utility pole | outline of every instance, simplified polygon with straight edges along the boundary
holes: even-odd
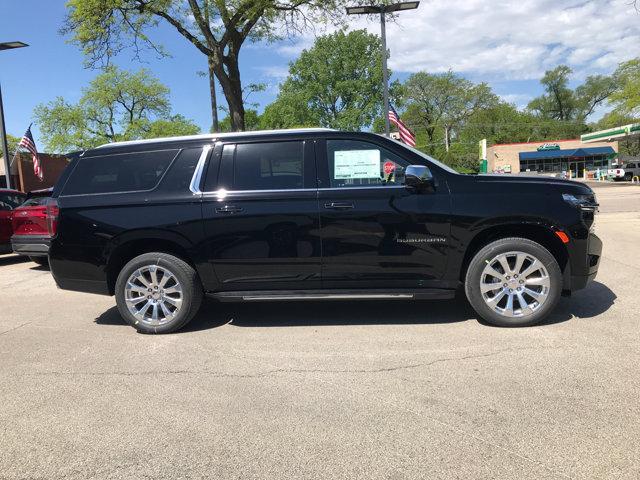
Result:
[[[390,138],[389,105],[389,94],[388,77],[387,60],[388,60],[386,40],[386,14],[406,10],[416,9],[419,5],[420,1],[404,2],[388,5],[378,5],[362,6],[346,7],[347,15],[376,14],[380,15],[381,28],[382,56],[383,90],[383,105],[385,121],[385,135]]]

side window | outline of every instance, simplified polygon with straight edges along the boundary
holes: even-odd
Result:
[[[203,150],[202,146],[197,148],[191,148],[182,150],[177,158],[173,163],[162,181],[160,188],[163,192],[182,193],[187,193],[199,159]]]
[[[636,168],[636,164],[630,164],[626,167],[630,169],[634,169]]]
[[[350,140],[327,140],[327,155],[331,188],[341,188],[365,186],[389,186],[402,185],[404,181],[404,172],[410,162],[387,150],[372,143]]]
[[[62,193],[63,195],[92,194],[150,190],[155,188],[176,155],[177,150],[163,150],[148,152],[136,152],[125,154],[118,154],[81,158],[66,184]]]
[[[235,154],[233,164],[233,173],[232,190],[266,190],[299,189],[304,187],[304,143],[300,141],[283,141],[279,142],[240,144],[235,145]],[[221,178],[223,184],[228,183],[229,171],[228,164],[233,150],[225,146],[222,157]]]
[[[21,205],[24,201],[26,197],[25,196],[11,193],[0,194],[0,210],[12,210],[16,208]]]

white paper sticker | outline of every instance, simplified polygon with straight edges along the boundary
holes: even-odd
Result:
[[[334,155],[335,162],[334,167],[334,179],[367,179],[380,178],[380,150],[347,150],[345,151],[336,151]]]

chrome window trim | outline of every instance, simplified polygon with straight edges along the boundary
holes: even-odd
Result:
[[[302,192],[315,191],[343,191],[348,190],[383,189],[389,190],[392,189],[405,189],[406,185],[394,185],[392,186],[365,186],[343,187],[310,188],[294,189],[276,189],[254,190],[232,190],[220,189],[212,191],[198,192],[205,196],[219,196],[222,194],[226,195],[238,193],[247,194],[272,193]]]
[[[202,177],[205,164],[209,153],[213,147],[213,145],[205,145],[203,148],[201,153],[189,186],[190,191],[195,195],[201,195],[202,193],[200,187]]]

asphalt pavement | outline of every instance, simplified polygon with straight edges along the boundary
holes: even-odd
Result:
[[[121,322],[113,298],[57,290],[48,271],[16,256],[0,256],[0,479],[210,478],[242,479],[573,478],[640,478],[640,374],[639,324],[640,186],[596,187],[601,206],[596,228],[605,245],[597,281],[571,298],[563,298],[546,325],[522,329],[502,329],[481,324],[464,298],[435,302],[361,302],[230,304],[207,301],[195,320],[181,333],[162,336],[142,336]]]

